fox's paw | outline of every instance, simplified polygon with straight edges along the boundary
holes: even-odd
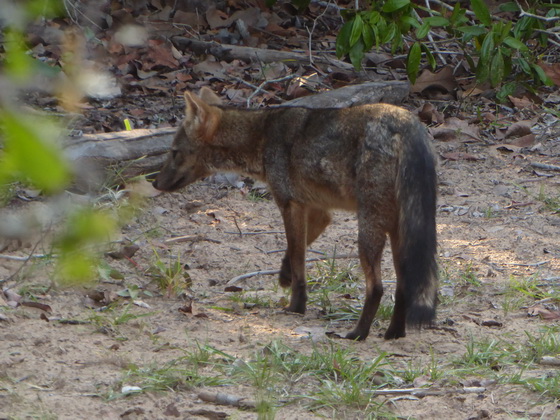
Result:
[[[389,327],[386,332],[383,339],[388,340],[401,338],[406,336],[406,332],[405,332],[404,328],[393,328]]]
[[[306,302],[307,298],[304,294],[300,295],[296,295],[292,294],[292,297],[289,305],[283,309],[287,312],[291,312],[295,313],[304,314],[306,310]]]
[[[285,310],[283,311],[287,312],[303,314],[305,314],[306,309],[305,305],[293,305],[291,304],[283,309]]]
[[[366,340],[368,333],[362,333],[356,330],[353,330],[345,335],[343,338],[351,340],[360,341]]]

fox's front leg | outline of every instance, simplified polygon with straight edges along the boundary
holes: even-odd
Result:
[[[331,217],[329,212],[323,209],[315,208],[307,208],[306,215],[306,224],[307,228],[306,241],[306,247],[307,247],[316,240],[325,229],[331,221]],[[279,282],[282,287],[291,287],[292,283],[290,258],[287,251],[283,259],[279,278]]]
[[[286,310],[292,312],[305,314],[307,297],[306,290],[305,265],[305,257],[307,241],[307,212],[305,206],[290,200],[286,205],[280,206],[285,227],[287,242],[287,251],[286,255],[289,260],[289,264],[291,273],[291,287],[292,291],[290,303]]]

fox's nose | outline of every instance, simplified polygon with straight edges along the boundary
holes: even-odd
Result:
[[[158,181],[157,176],[152,183],[152,186],[156,189],[158,189]]]

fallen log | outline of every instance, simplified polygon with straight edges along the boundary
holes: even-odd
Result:
[[[370,82],[357,85],[350,85],[341,88],[323,92],[319,94],[301,97],[284,103],[278,106],[299,106],[313,108],[340,108],[366,104],[379,103],[388,103],[398,105],[408,96],[410,87],[409,82],[393,81],[386,82]]]
[[[161,167],[172,142],[176,127],[157,129],[140,129],[110,133],[88,134],[78,137],[68,137],[65,142],[65,154],[74,165],[76,177],[75,182],[78,188],[86,191],[97,190],[104,185],[111,187],[120,183],[125,180],[135,176],[148,174],[158,171]]]
[[[83,190],[95,190],[104,185],[111,186],[119,184],[132,177],[157,172],[161,167],[172,142],[176,128],[164,128],[160,129],[141,129],[109,133],[92,134],[67,138],[65,142],[65,154],[73,162],[76,169],[76,185]],[[332,107],[346,107],[369,103],[384,102],[398,104],[409,94],[409,86],[407,82],[371,82],[358,85],[348,86],[338,89],[295,99],[284,103],[278,106],[300,106],[313,108]]]
[[[198,55],[211,55],[221,61],[230,62],[237,59],[247,62],[267,63],[276,62],[282,62],[287,65],[310,65],[310,59],[309,55],[302,53],[250,47],[233,45],[226,45],[211,41],[203,41],[185,37],[175,36],[170,39],[177,48],[183,50],[187,49]],[[328,55],[324,55],[315,53],[313,56],[313,63],[332,65],[335,67],[346,70],[354,70],[352,64],[333,58]]]

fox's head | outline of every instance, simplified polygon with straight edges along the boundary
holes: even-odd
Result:
[[[212,151],[211,143],[219,123],[223,111],[214,105],[220,104],[220,100],[208,87],[202,87],[199,97],[189,92],[185,92],[186,107],[185,118],[176,133],[167,159],[153,183],[156,189],[164,191],[174,191],[211,174],[212,171],[207,160]]]

